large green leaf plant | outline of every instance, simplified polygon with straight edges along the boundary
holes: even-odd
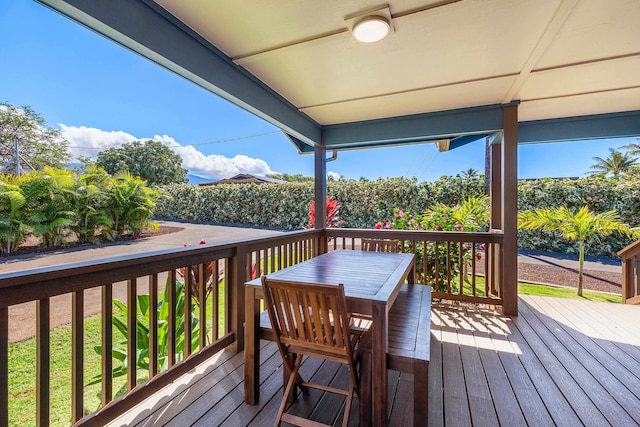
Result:
[[[163,371],[168,369],[169,355],[169,290],[171,285],[169,279],[155,309],[149,305],[149,295],[138,295],[136,307],[136,368],[148,370],[150,349],[149,334],[149,318],[150,310],[156,309],[158,317],[158,370]],[[127,343],[129,332],[126,321],[129,308],[126,304],[118,300],[114,300],[114,304],[120,313],[113,316],[112,323],[115,328],[120,334],[122,340],[115,345],[112,350],[112,357],[122,363],[113,368],[113,378],[126,375],[127,371]],[[176,290],[176,305],[175,309],[176,315],[176,361],[183,361],[184,353],[185,305],[184,283],[177,280],[175,284]],[[191,316],[191,326],[192,330],[191,345],[192,351],[196,351],[199,345],[200,325],[197,316]],[[101,382],[101,375],[97,375],[87,385],[95,384]],[[99,354],[103,354],[102,346],[95,346],[94,351]]]

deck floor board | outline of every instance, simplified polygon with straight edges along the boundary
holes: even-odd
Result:
[[[429,426],[560,425],[564,426],[597,425],[640,425],[640,335],[637,328],[640,323],[640,308],[575,300],[561,300],[545,297],[521,296],[519,302],[520,317],[511,318],[494,311],[467,305],[457,306],[434,304],[432,312],[430,372],[429,377]],[[272,425],[282,396],[282,365],[275,344],[262,341],[259,401],[255,406],[244,403],[242,354],[234,355],[223,352],[128,413],[115,420],[112,425],[205,426],[255,426]],[[344,398],[313,390],[299,395],[288,412],[334,425],[340,425],[344,406]],[[389,371],[389,426],[413,425],[413,376]],[[300,369],[303,377],[335,386],[346,386],[348,382],[345,369],[337,363],[306,359]],[[349,424],[354,427],[358,425],[358,402],[355,398]]]

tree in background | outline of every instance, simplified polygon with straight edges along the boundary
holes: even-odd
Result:
[[[269,178],[278,179],[283,181],[292,182],[313,182],[315,177],[309,176],[305,176],[301,174],[297,174],[293,175],[285,173],[273,173],[265,175]]]
[[[636,143],[630,143],[623,146],[631,156],[636,156],[640,155],[640,138],[638,138]]]
[[[70,159],[70,154],[68,150],[68,142],[63,138],[58,130],[46,127],[46,123],[43,117],[28,106],[15,107],[7,103],[0,103],[0,172],[12,174],[16,172],[16,157],[14,141],[18,137],[19,169],[40,170],[47,166],[54,168],[62,168]]]
[[[609,148],[609,154],[606,158],[598,157],[592,158],[597,162],[591,166],[592,172],[589,173],[592,175],[598,175],[605,176],[612,175],[615,179],[621,175],[625,175],[630,173],[633,167],[637,165],[637,158],[632,157],[631,152],[624,153],[613,148]]]
[[[122,172],[127,172],[144,180],[150,185],[163,185],[175,183],[186,183],[188,180],[186,176],[188,171],[182,167],[182,160],[181,156],[159,141],[149,140],[144,142],[136,141],[123,145],[119,148],[111,148],[98,153],[95,165],[102,168],[112,175]]]
[[[477,179],[479,176],[479,174],[478,170],[471,168],[468,169],[462,172],[461,177],[467,179]]]
[[[594,213],[584,206],[576,213],[565,207],[538,209],[534,211],[519,212],[519,228],[532,229],[545,229],[552,232],[560,232],[565,238],[579,242],[579,270],[577,295],[582,297],[583,283],[584,245],[586,239],[593,235],[599,235],[606,236],[615,231],[622,233],[629,237],[640,237],[640,231],[620,222],[620,218],[616,210],[612,210],[602,213]]]

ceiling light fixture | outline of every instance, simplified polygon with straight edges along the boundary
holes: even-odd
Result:
[[[389,20],[383,16],[371,15],[372,16],[367,16],[357,21],[353,27],[352,32],[353,36],[360,42],[369,43],[380,41],[388,35],[391,30],[391,26]]]

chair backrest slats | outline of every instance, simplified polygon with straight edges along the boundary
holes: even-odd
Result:
[[[311,352],[320,351],[336,354],[347,355],[352,353],[349,347],[350,328],[343,285],[322,285],[280,281],[268,279],[265,275],[263,279],[266,304],[270,317],[276,320],[272,326],[276,334],[280,336],[283,343],[307,349]]]

